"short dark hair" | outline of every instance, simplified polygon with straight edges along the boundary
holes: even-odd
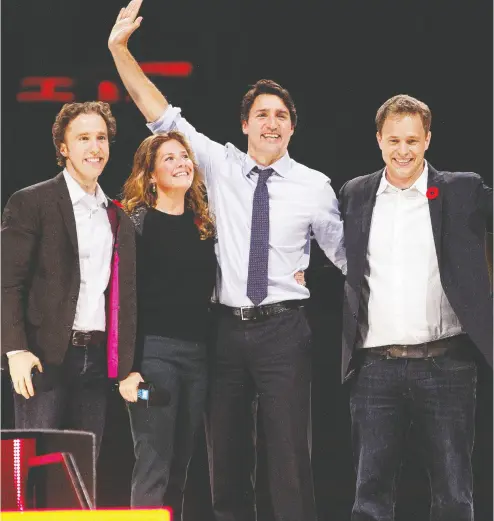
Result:
[[[57,115],[54,123],[52,127],[52,132],[53,142],[56,150],[57,162],[58,166],[66,167],[66,158],[60,153],[60,146],[64,141],[66,129],[74,119],[81,114],[96,114],[101,116],[104,120],[107,127],[109,142],[113,142],[116,134],[116,122],[111,112],[109,104],[101,101],[90,101],[81,103],[77,102],[64,104],[62,108]]]
[[[289,112],[291,122],[294,129],[297,123],[297,114],[295,105],[289,92],[278,84],[272,80],[263,79],[256,82],[247,92],[242,99],[241,108],[241,116],[240,114],[241,123],[248,121],[250,111],[255,100],[260,95],[265,94],[269,94],[277,96],[281,99],[286,106]]]
[[[389,99],[378,109],[375,120],[378,133],[381,133],[385,120],[390,116],[403,114],[414,115],[419,115],[421,119],[426,135],[430,131],[432,116],[430,109],[424,102],[405,94],[400,94]]]

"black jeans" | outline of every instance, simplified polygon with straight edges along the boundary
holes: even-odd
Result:
[[[476,392],[476,364],[471,358],[461,359],[447,354],[436,358],[422,359],[385,359],[373,354],[366,357],[352,385],[350,401],[352,425],[352,437],[357,477],[355,501],[352,512],[352,521],[390,521],[394,520],[395,492],[403,453],[407,448],[409,427],[414,423],[414,444],[429,477],[431,493],[430,521],[473,521],[472,476],[471,456],[473,451]]]
[[[309,419],[311,374],[310,331],[303,308],[256,321],[242,321],[235,317],[220,316],[211,373],[210,395],[207,412],[207,434],[213,507],[217,521],[252,521],[256,519],[254,492],[255,458],[255,400],[258,396],[265,438],[269,487],[275,521],[314,521],[316,517],[307,428]]]
[[[207,388],[207,356],[205,343],[148,335],[144,339],[141,367],[141,373],[144,380],[168,391],[171,398],[169,405],[144,407],[134,403],[128,404],[136,460],[132,474],[131,507],[171,506],[175,520],[181,520],[183,497],[188,466],[193,452],[195,431],[202,422]]]
[[[39,374],[33,382],[35,389],[35,396],[28,399],[14,392],[15,427],[19,429],[58,429],[67,428],[75,430],[94,432],[95,436],[97,458],[104,429],[108,388],[106,350],[104,345],[99,346],[77,347],[69,345],[62,365],[57,367],[43,364],[44,372]],[[35,382],[39,382],[38,389]]]

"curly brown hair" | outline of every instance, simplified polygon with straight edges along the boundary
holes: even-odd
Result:
[[[201,179],[201,175],[192,150],[185,136],[177,131],[170,131],[165,133],[161,133],[150,136],[141,143],[134,156],[132,171],[124,185],[122,205],[125,211],[129,214],[138,207],[144,205],[155,208],[157,201],[157,194],[152,192],[152,174],[155,168],[158,151],[162,144],[171,140],[179,142],[185,149],[194,166],[194,175],[192,184],[185,194],[185,207],[191,210],[195,217],[195,223],[203,240],[214,236],[215,232],[214,222],[208,208],[205,186]]]
[[[389,99],[378,109],[375,120],[378,133],[381,134],[385,121],[389,117],[401,115],[419,115],[421,119],[426,136],[430,130],[432,117],[430,109],[425,103],[415,98],[405,94],[400,94]]]
[[[109,143],[113,142],[116,135],[116,121],[112,114],[108,103],[97,101],[90,101],[81,103],[77,102],[64,104],[62,108],[57,115],[54,123],[52,127],[52,132],[53,142],[56,150],[57,164],[62,167],[66,167],[66,158],[60,153],[60,145],[64,142],[65,134],[68,126],[75,118],[81,114],[96,114],[101,116],[105,122],[107,127]]]

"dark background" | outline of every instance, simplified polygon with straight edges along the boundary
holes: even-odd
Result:
[[[492,114],[492,2],[388,2],[373,0],[331,2],[271,1],[144,0],[142,27],[132,36],[130,48],[139,61],[189,61],[195,66],[189,79],[152,77],[173,104],[182,107],[184,114],[198,129],[219,142],[232,142],[245,151],[246,143],[238,122],[240,100],[249,85],[261,78],[273,78],[291,91],[299,112],[299,124],[289,149],[293,158],[329,175],[336,191],[347,179],[377,170],[383,164],[375,139],[374,115],[381,104],[396,93],[407,93],[426,102],[432,110],[432,143],[426,158],[439,170],[474,170],[492,184],[493,151]],[[51,125],[62,103],[50,102],[17,103],[22,78],[33,76],[67,76],[73,78],[76,102],[97,98],[97,84],[103,80],[118,81],[106,41],[121,4],[115,0],[3,0],[2,9],[2,208],[13,191],[55,175],[58,171],[51,139]],[[320,521],[347,521],[353,494],[353,475],[350,450],[347,389],[339,384],[340,314],[342,279],[316,249],[307,276],[312,293],[310,316],[314,332],[313,434],[313,463]],[[101,505],[127,505],[132,464],[132,448],[126,412],[117,396],[113,396],[99,467],[99,499]],[[477,521],[492,519],[492,372],[481,366],[475,461]],[[111,159],[100,181],[108,196],[116,197],[131,168],[133,154],[148,132],[143,118],[132,103],[122,102],[111,105],[119,127]],[[399,494],[398,517],[402,520],[426,521],[428,494],[426,478],[411,456],[405,466]],[[190,469],[185,512],[187,521],[211,520],[207,479],[207,465],[203,435],[199,432],[197,453]],[[11,423],[8,383],[3,377],[3,427]],[[258,521],[270,521],[269,508],[261,506]],[[262,506],[264,492],[261,456],[259,493]]]

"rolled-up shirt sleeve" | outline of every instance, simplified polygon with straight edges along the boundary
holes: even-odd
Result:
[[[154,133],[166,132],[172,130],[178,130],[177,126],[176,121],[179,117],[181,113],[181,109],[177,107],[173,107],[172,105],[168,105],[168,106],[162,114],[155,122],[147,123],[147,127]]]
[[[314,219],[312,225],[312,230],[319,245],[330,261],[341,270],[344,275],[346,275],[347,269],[346,253],[344,243],[343,221],[342,221],[338,206],[338,201],[329,180],[323,186],[322,190],[318,191],[317,202],[317,206]]]
[[[156,121],[147,124],[147,127],[155,134],[175,130],[184,134],[188,140],[196,157],[199,167],[205,177],[206,187],[211,183],[212,177],[217,169],[214,165],[218,162],[224,162],[226,153],[226,147],[210,139],[206,136],[195,129],[186,119],[182,117],[180,108],[169,105],[163,113]]]

